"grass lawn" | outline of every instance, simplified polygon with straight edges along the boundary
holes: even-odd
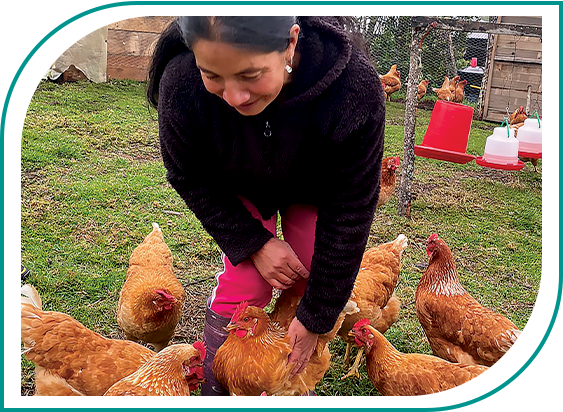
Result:
[[[111,338],[124,338],[115,317],[119,292],[123,284],[131,252],[151,230],[151,222],[158,222],[173,253],[176,274],[185,287],[188,298],[184,315],[172,343],[192,342],[202,338],[205,301],[214,285],[213,275],[220,269],[220,250],[165,179],[165,171],[160,158],[156,112],[147,108],[144,83],[114,81],[107,84],[75,83],[57,84],[45,82],[40,83],[29,107],[22,135],[21,186],[22,261],[31,271],[28,282],[36,286],[43,300],[43,309],[68,313],[94,331]],[[396,292],[403,303],[399,320],[385,335],[399,351],[430,353],[430,348],[416,317],[414,294],[428,258],[425,251],[426,240],[431,233],[438,233],[452,249],[462,284],[481,303],[511,319],[518,327],[524,328],[534,306],[541,277],[541,244],[542,177],[529,164],[520,172],[485,169],[473,163],[461,165],[416,157],[411,219],[398,216],[396,197],[376,212],[367,247],[391,240],[403,232],[411,242],[404,255],[400,282]],[[339,380],[346,371],[342,362],[345,346],[338,337],[331,345],[333,364],[317,388],[318,395],[378,395],[362,366],[362,379]],[[404,104],[396,101],[387,103],[385,156],[403,155]],[[497,124],[473,121],[467,152],[482,155],[486,138]],[[33,365],[22,356],[21,395],[33,395]],[[417,115],[416,144],[421,142],[430,117],[430,111],[419,109]]]

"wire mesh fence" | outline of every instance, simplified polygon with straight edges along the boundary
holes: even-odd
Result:
[[[521,105],[526,106],[527,111],[537,110],[541,113],[541,38],[533,38],[522,36],[495,35],[467,30],[451,30],[438,29],[429,31],[421,45],[419,66],[421,70],[416,81],[429,80],[427,95],[436,97],[431,88],[440,88],[446,76],[450,79],[456,75],[460,76],[460,80],[467,80],[462,103],[474,105],[480,118],[485,108],[485,117],[496,121],[506,116],[506,112],[515,110]],[[393,64],[397,66],[403,85],[393,96],[396,101],[405,98],[407,78],[409,78],[410,52],[413,24],[413,16],[362,16],[355,19],[355,23],[366,41],[366,45],[375,67],[380,75],[387,73]],[[513,17],[507,18],[495,16],[448,16],[447,20],[460,22],[513,23],[524,25],[528,24],[541,26],[541,17]]]
[[[446,75],[450,78],[458,74],[458,71],[471,67],[471,59],[476,57],[476,67],[475,72],[481,75],[472,80],[479,88],[485,62],[487,43],[487,34],[478,36],[472,33],[457,31],[434,30],[430,32],[423,42],[421,77],[419,81],[423,79],[429,80],[431,87],[440,87]],[[360,30],[365,38],[373,61],[378,73],[385,74],[393,64],[397,64],[403,83],[408,77],[409,71],[410,45],[412,30],[411,16],[363,16],[357,18]],[[459,16],[452,19],[475,21],[488,21],[489,16]],[[469,97],[476,102],[479,92],[478,87]]]

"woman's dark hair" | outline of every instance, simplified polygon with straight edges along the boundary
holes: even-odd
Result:
[[[181,16],[169,25],[167,29],[163,32],[155,47],[149,73],[147,92],[147,98],[152,107],[157,107],[158,101],[158,90],[161,77],[168,62],[177,55],[191,48],[196,41],[201,39],[213,41],[220,41],[241,48],[266,53],[285,50],[289,43],[289,33],[292,25],[296,23],[296,17],[290,16],[273,16],[269,17],[257,16],[216,16],[212,17],[204,16]]]
[[[340,27],[357,47],[369,58],[369,51],[365,40],[359,28],[358,20],[351,16],[313,17],[274,16],[265,17],[261,16],[217,16],[213,17],[205,16],[181,16],[171,23],[162,34],[156,44],[149,70],[147,92],[148,103],[156,108],[158,104],[158,92],[160,80],[167,64],[177,55],[188,50],[198,40],[220,41],[241,48],[266,53],[285,50],[289,43],[289,32],[293,24],[303,22],[312,19],[319,19]]]
[[[281,52],[287,48],[289,39],[289,32],[292,26],[296,21],[296,17],[288,16],[272,16],[268,17],[258,16],[223,16],[203,17],[181,16],[177,21],[184,42],[190,49],[196,41],[201,39],[213,41],[218,41],[242,48],[265,53],[277,51]]]

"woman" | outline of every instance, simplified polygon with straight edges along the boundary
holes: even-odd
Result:
[[[225,269],[217,277],[217,285],[208,301],[204,333],[207,352],[204,366],[207,383],[202,387],[202,395],[226,394],[213,377],[211,367],[214,354],[226,337],[224,330],[238,303],[244,300],[255,306],[263,307],[270,303],[272,288],[286,289],[296,284],[304,293],[295,318],[288,329],[293,349],[289,361],[296,363],[293,374],[305,368],[319,335],[332,329],[351,292],[362,257],[378,197],[384,132],[384,103],[379,79],[367,56],[343,27],[343,19],[330,17],[181,17],[163,33],[156,47],[150,72],[148,100],[158,108],[161,149],[168,180],[223,251]],[[279,211],[284,240],[276,239],[276,220]]]

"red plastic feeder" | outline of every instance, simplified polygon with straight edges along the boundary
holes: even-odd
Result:
[[[538,159],[542,158],[542,152],[536,153],[531,152],[519,151],[518,154],[520,157],[524,157]]]
[[[414,147],[414,151],[417,156],[447,161],[455,163],[464,164],[474,160],[475,156],[466,153],[473,114],[473,108],[462,104],[440,100],[438,100],[435,104],[425,136],[424,136],[422,144]]]
[[[481,156],[475,158],[475,162],[479,165],[485,167],[503,170],[521,170],[523,169],[525,165],[522,161],[518,160],[517,164],[513,165],[514,164],[501,164],[488,162]]]

